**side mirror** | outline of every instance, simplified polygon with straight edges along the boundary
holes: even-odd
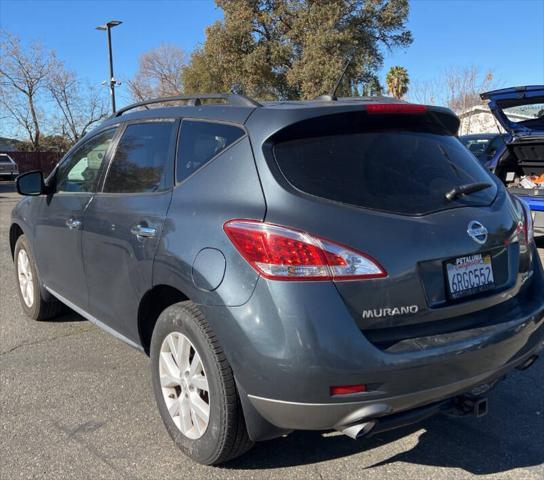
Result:
[[[16,187],[17,191],[20,195],[31,196],[38,196],[44,193],[46,189],[44,181],[43,174],[41,171],[31,171],[26,173],[19,175],[16,180]]]

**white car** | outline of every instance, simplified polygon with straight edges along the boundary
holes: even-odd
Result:
[[[7,154],[0,154],[0,178],[7,178],[11,180],[18,176],[19,172],[18,167],[14,160]]]

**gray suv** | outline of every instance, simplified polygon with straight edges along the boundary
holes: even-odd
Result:
[[[135,104],[120,111],[75,145],[45,180],[39,171],[19,176],[16,187],[24,197],[13,211],[10,238],[22,307],[27,315],[39,321],[56,316],[67,306],[151,357],[152,383],[160,413],[171,438],[189,457],[204,464],[218,464],[246,452],[254,442],[270,439],[298,430],[338,430],[355,439],[415,422],[438,412],[485,415],[488,390],[513,369],[530,367],[542,349],[544,336],[544,272],[536,251],[529,210],[488,173],[455,137],[460,122],[449,109],[410,104],[386,98],[319,98],[313,101],[260,103],[239,95],[206,95],[161,99]],[[164,106],[168,102],[185,102],[182,106]]]

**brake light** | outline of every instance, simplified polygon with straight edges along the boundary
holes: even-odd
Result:
[[[366,111],[370,114],[422,114],[426,112],[428,108],[424,105],[414,104],[403,104],[387,103],[385,104],[370,104],[366,106]]]
[[[225,232],[242,257],[263,277],[275,280],[348,280],[381,278],[387,275],[384,269],[373,259],[365,254],[336,243],[313,236],[301,231],[277,225],[251,220],[230,220],[224,224]]]
[[[367,391],[366,385],[362,384],[358,385],[338,386],[330,386],[330,395],[332,396],[341,395],[345,395],[357,393],[362,393]]]

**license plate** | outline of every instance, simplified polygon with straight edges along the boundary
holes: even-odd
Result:
[[[494,288],[494,279],[492,263],[490,255],[485,255],[477,254],[458,258],[446,262],[446,268],[448,280],[449,291],[451,298],[455,299],[476,294]]]

